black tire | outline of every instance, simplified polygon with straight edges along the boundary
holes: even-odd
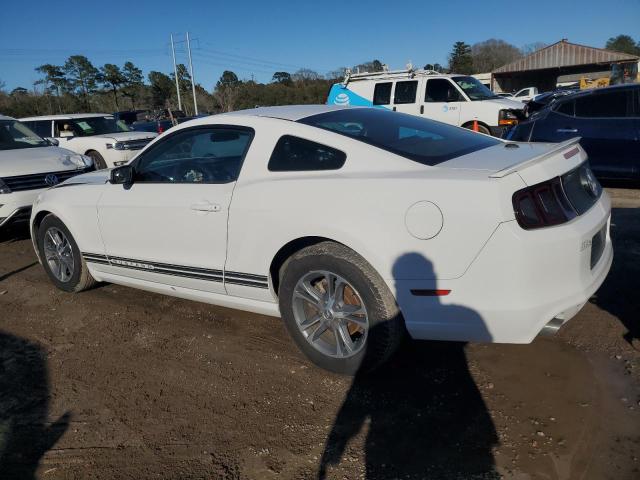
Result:
[[[72,235],[62,221],[54,215],[48,214],[42,221],[37,232],[37,244],[41,262],[47,274],[56,287],[64,291],[77,293],[93,287],[97,282],[91,275],[88,270],[87,266]],[[47,233],[52,228],[60,231],[65,235],[71,248],[74,265],[73,271],[68,280],[62,281],[56,277],[46,257],[44,244]]]
[[[104,159],[100,153],[96,151],[90,151],[86,153],[93,161],[95,169],[98,170],[107,168],[107,165]]]
[[[285,262],[280,270],[279,302],[281,314],[288,332],[302,352],[316,365],[324,369],[340,374],[353,375],[360,371],[371,371],[389,359],[399,346],[405,334],[404,321],[393,295],[381,277],[366,260],[350,249],[340,244],[327,241],[303,249],[294,254]],[[314,347],[305,337],[298,326],[293,309],[294,290],[299,280],[309,273],[317,270],[323,270],[334,272],[352,284],[364,303],[368,315],[369,327],[363,348],[357,353],[347,358],[338,358],[326,355]]]
[[[479,123],[478,126],[478,132],[489,135],[491,135],[491,133],[489,129],[485,126],[484,125]],[[469,123],[463,126],[468,129],[473,130],[473,123]]]

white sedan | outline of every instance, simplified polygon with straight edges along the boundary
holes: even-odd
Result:
[[[153,141],[127,166],[78,176],[40,195],[31,217],[32,238],[41,262],[53,283],[64,291],[79,292],[99,282],[111,282],[170,295],[280,317],[296,344],[314,363],[326,369],[347,374],[377,366],[392,354],[406,332],[416,339],[526,343],[542,332],[554,330],[575,315],[606,278],[613,256],[609,234],[610,200],[593,176],[577,139],[556,145],[507,142],[442,123],[380,109],[325,106],[267,107],[207,117],[182,124]]]

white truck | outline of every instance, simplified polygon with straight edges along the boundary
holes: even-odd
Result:
[[[113,115],[99,113],[95,114],[79,114],[57,115],[30,117],[19,119],[42,138],[54,139],[60,146],[77,153],[91,157],[97,169],[110,168],[128,163],[139,151],[158,135],[157,133],[132,131],[122,122],[116,121]]]
[[[446,123],[471,129],[475,128],[482,133],[501,136],[505,128],[515,125],[521,119],[525,119],[524,104],[515,100],[502,98],[495,94],[471,75],[443,74],[434,71],[406,69],[402,70],[357,74],[347,74],[343,82],[334,84],[328,95],[327,104],[361,106],[372,106],[428,118]]]
[[[510,99],[525,103],[533,99],[540,93],[536,87],[528,87],[520,90],[513,94],[508,97],[504,97]]]

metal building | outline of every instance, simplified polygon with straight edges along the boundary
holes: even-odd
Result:
[[[600,75],[611,70],[612,65],[621,63],[638,62],[640,57],[624,53],[570,43],[566,39],[562,40],[499,68],[492,72],[492,89],[497,92],[511,92],[527,87],[536,87],[541,91],[554,90],[559,76],[600,73]]]

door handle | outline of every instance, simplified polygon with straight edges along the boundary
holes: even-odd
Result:
[[[207,212],[216,212],[220,211],[221,207],[217,204],[213,204],[209,202],[200,202],[202,203],[197,203],[193,204],[190,206],[191,210]]]
[[[559,128],[561,129],[557,129],[557,133],[578,133],[578,129],[573,128]]]
[[[421,105],[420,108],[420,114],[424,114],[424,105]]]

